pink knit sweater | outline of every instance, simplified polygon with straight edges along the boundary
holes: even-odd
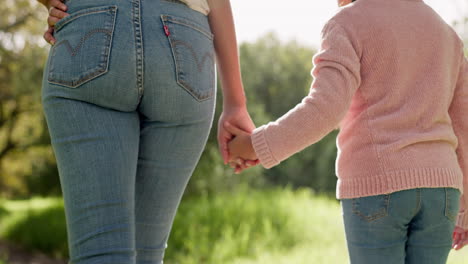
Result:
[[[263,166],[269,168],[308,146],[318,141],[331,131],[339,127],[337,169],[337,197],[341,199],[386,194],[406,189],[430,187],[450,187],[468,190],[468,63],[464,56],[462,42],[455,32],[428,6],[421,0],[360,0],[341,9],[325,26],[322,32],[322,43],[320,51],[314,57],[313,82],[309,94],[294,108],[274,122],[257,128],[251,136],[254,148]],[[464,195],[457,225],[468,230],[468,195]]]

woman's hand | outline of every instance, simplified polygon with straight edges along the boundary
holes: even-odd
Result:
[[[461,249],[466,245],[468,245],[468,230],[465,230],[459,227],[455,227],[455,229],[453,233],[453,241],[452,248],[456,250],[460,250]]]
[[[56,22],[65,17],[69,15],[70,14],[66,13],[67,10],[67,6],[59,0],[38,0],[39,2],[45,6],[48,10],[49,15],[47,20],[48,24],[48,28],[46,32],[45,32],[43,36],[44,38],[49,44],[54,45],[56,41],[53,35],[54,30],[54,26]]]
[[[233,126],[228,122],[224,125],[226,130],[235,136],[228,144],[230,158],[229,162],[231,167],[235,169],[235,173],[241,172],[238,167],[238,158],[242,161],[253,161],[258,160],[258,158],[253,147],[252,143],[251,134],[248,133],[238,128]]]
[[[223,160],[226,165],[230,161],[230,157],[228,147],[228,142],[232,140],[234,136],[232,133],[227,130],[224,124],[228,123],[250,134],[256,128],[245,106],[225,106],[218,122],[218,141],[219,149],[223,159]],[[239,172],[244,169],[248,167],[253,166],[258,164],[258,160],[253,161],[247,161],[243,162],[236,167],[236,172]]]

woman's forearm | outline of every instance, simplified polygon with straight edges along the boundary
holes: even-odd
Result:
[[[239,57],[233,16],[229,0],[209,0],[210,7],[209,20],[210,26],[214,36],[214,45],[215,47],[219,74],[222,86],[223,96],[223,106],[246,106],[246,100],[243,86],[241,78]]]

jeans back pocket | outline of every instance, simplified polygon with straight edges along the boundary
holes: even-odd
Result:
[[[215,89],[215,68],[214,66],[215,60],[213,40],[213,36],[209,30],[196,23],[183,18],[176,17],[171,15],[161,15],[161,17],[165,32],[170,44],[176,69],[176,80],[178,84],[199,101],[202,101],[213,97]]]
[[[54,35],[57,40],[56,44],[52,47],[49,63],[48,82],[72,88],[76,88],[82,84],[106,73],[108,70],[109,59],[117,9],[117,6],[98,6],[79,10],[60,20],[55,25]]]
[[[352,199],[352,210],[354,214],[358,216],[364,220],[368,222],[372,222],[387,216],[388,212],[388,209],[390,201],[390,195],[378,195],[376,196],[364,197]]]

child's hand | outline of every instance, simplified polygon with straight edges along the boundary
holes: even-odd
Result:
[[[465,230],[459,227],[455,227],[455,229],[453,233],[453,241],[452,248],[456,250],[460,250],[461,249],[466,245],[468,245],[468,230]]]
[[[241,165],[245,160],[245,167],[249,167],[253,165],[257,165],[258,163],[257,159],[258,159],[253,147],[250,134],[232,125],[228,122],[226,122],[225,125],[226,130],[233,134],[236,137],[228,143],[229,154],[231,167],[236,167],[236,173],[244,169]]]

